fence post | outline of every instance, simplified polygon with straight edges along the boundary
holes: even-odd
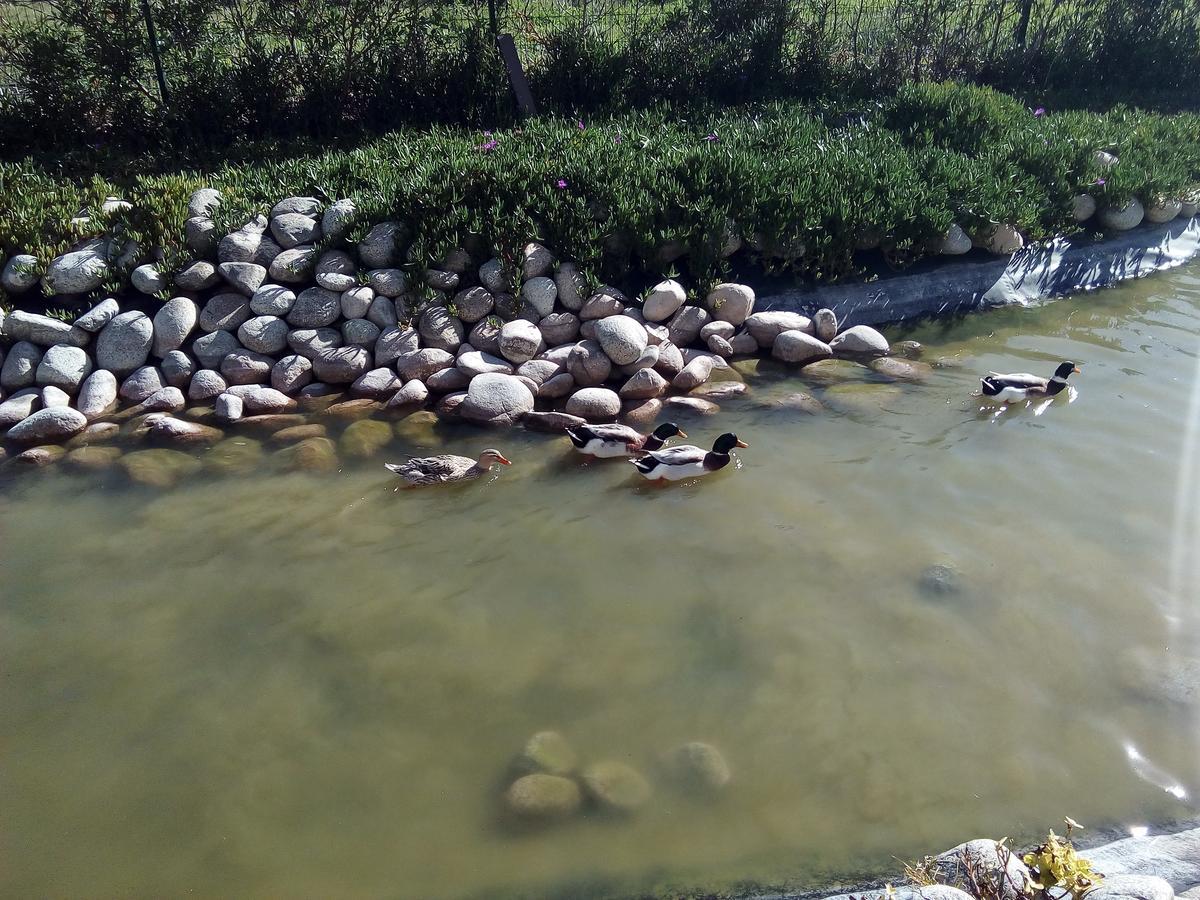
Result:
[[[155,68],[161,101],[164,108],[168,105],[168,94],[166,82],[158,46],[149,0],[141,0],[141,8],[147,31],[150,48]]]
[[[1018,48],[1022,49],[1026,48],[1028,27],[1030,19],[1033,0],[1021,0],[1021,5],[1020,14],[1016,30],[1015,39]]]

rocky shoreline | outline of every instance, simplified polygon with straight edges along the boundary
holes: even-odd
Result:
[[[354,214],[349,200],[325,206],[312,197],[281,200],[272,211],[217,239],[210,216],[220,202],[215,190],[193,195],[186,227],[194,249],[211,253],[168,278],[151,265],[134,269],[132,281],[143,293],[94,303],[71,321],[18,309],[0,319],[0,426],[7,466],[39,468],[70,455],[83,469],[116,461],[118,451],[100,446],[125,438],[180,449],[215,446],[231,427],[291,444],[300,468],[335,468],[337,455],[320,421],[353,422],[351,443],[383,445],[390,436],[387,423],[357,424],[357,420],[409,417],[429,407],[438,418],[559,433],[569,425],[620,420],[647,430],[663,415],[716,413],[717,400],[744,392],[740,378],[726,377],[732,361],[768,355],[787,367],[820,367],[825,361],[852,360],[895,380],[921,380],[929,366],[895,354],[882,334],[866,325],[840,329],[834,312],[756,311],[754,290],[743,284],[719,283],[703,297],[690,296],[679,280],[665,279],[634,299],[608,285],[589,285],[574,264],[531,242],[513,264],[454,251],[417,286],[403,268],[406,234],[398,222],[375,224],[357,244],[326,249],[344,235]],[[69,279],[90,276],[86,262],[67,261],[45,276],[62,292],[85,286]],[[174,481],[166,475],[145,476],[136,453],[122,462],[135,481]],[[820,408],[812,396],[798,392],[788,401],[800,410]],[[171,470],[194,468],[174,457]]]

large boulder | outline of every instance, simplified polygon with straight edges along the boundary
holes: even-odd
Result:
[[[118,376],[128,375],[145,363],[153,345],[154,327],[152,320],[140,311],[129,311],[116,316],[103,328],[97,339],[95,351],[96,363],[99,368],[106,369]]]
[[[342,336],[345,344],[374,348],[381,333],[381,329],[369,320],[359,318],[344,320],[341,325]]]
[[[41,407],[41,393],[35,390],[26,388],[22,390],[13,396],[0,403],[0,430],[8,428],[27,418]]]
[[[570,312],[557,312],[544,317],[538,322],[538,328],[548,346],[557,346],[575,342],[578,338],[580,330],[580,322],[577,316]]]
[[[396,363],[397,371],[406,381],[414,379],[426,381],[436,372],[450,368],[454,365],[455,357],[447,351],[434,348],[423,348],[412,353],[406,354],[397,359]]]
[[[330,326],[337,320],[341,312],[341,294],[319,287],[310,287],[299,293],[291,310],[287,316],[287,321],[292,327],[306,329]]]
[[[318,249],[313,246],[301,246],[281,251],[270,263],[268,270],[269,277],[276,282],[299,285],[311,279],[318,256]]]
[[[594,294],[586,301],[578,312],[579,318],[583,321],[596,320],[622,314],[625,308],[625,296],[612,287],[602,287],[598,292]]]
[[[363,319],[367,317],[376,294],[369,286],[352,286],[341,293],[341,315],[347,319]]]
[[[544,822],[568,817],[579,810],[582,800],[580,789],[574,781],[563,776],[541,773],[533,773],[517,779],[508,789],[505,795],[505,802],[509,811],[519,818],[536,822]]]
[[[418,325],[418,330],[423,343],[427,347],[454,352],[463,342],[465,331],[462,321],[449,313],[445,306],[431,305],[421,314]]]
[[[366,348],[359,346],[346,346],[319,351],[313,359],[314,374],[317,380],[329,384],[350,384],[367,372],[371,365],[372,355]]]
[[[227,355],[220,362],[220,372],[229,385],[258,385],[265,384],[269,381],[275,361],[273,357],[242,348]]]
[[[612,369],[612,362],[599,343],[593,340],[584,340],[575,345],[570,352],[566,364],[567,371],[574,379],[577,384],[583,387],[598,386],[604,383],[610,376]]]
[[[182,388],[188,385],[196,370],[195,361],[182,350],[172,350],[163,356],[160,364],[160,368],[168,385]]]
[[[199,311],[195,301],[185,297],[175,297],[163,304],[155,314],[152,321],[153,331],[152,354],[160,358],[172,351],[181,348],[198,323]]]
[[[121,384],[119,391],[120,398],[130,403],[137,404],[141,403],[149,397],[166,386],[162,373],[156,367],[147,365],[140,367],[128,376]]]
[[[213,287],[220,282],[220,276],[214,264],[205,260],[197,260],[189,263],[176,273],[173,280],[176,287],[185,291],[202,291]]]
[[[523,247],[521,267],[521,278],[525,280],[548,275],[552,270],[554,263],[554,257],[551,251],[539,243],[531,242]]]
[[[1106,205],[1099,213],[1099,220],[1102,227],[1107,230],[1116,231],[1122,231],[1131,229],[1141,224],[1145,216],[1145,210],[1138,198],[1132,198],[1123,204],[1113,205]]]
[[[357,284],[357,265],[350,255],[342,250],[334,249],[325,252],[319,258],[315,267],[315,280],[319,286],[340,293],[348,290]]]
[[[653,322],[661,322],[666,321],[676,314],[686,301],[686,292],[681,284],[671,278],[657,284],[649,290],[642,308],[642,312],[646,320]]]
[[[55,318],[18,309],[10,312],[1,321],[4,336],[14,341],[25,341],[43,347],[48,347],[58,344],[66,344],[79,347],[85,346],[90,340],[90,334],[85,330]]]
[[[10,293],[15,294],[29,290],[38,284],[40,279],[38,258],[29,254],[16,254],[7,261],[0,273],[0,288]]]
[[[461,417],[476,424],[493,425],[513,425],[518,423],[523,415],[534,409],[534,395],[520,378],[510,375],[488,373],[480,375],[471,380],[466,397],[459,410]]]
[[[535,320],[545,317],[553,311],[557,295],[557,287],[555,281],[548,277],[540,276],[527,280],[521,287],[521,297]]]
[[[711,376],[714,364],[712,358],[708,356],[697,356],[682,369],[672,380],[672,386],[679,390],[690,390],[706,382]]]
[[[267,316],[284,317],[291,311],[296,299],[296,295],[291,289],[284,286],[273,284],[263,284],[255,292],[250,301],[250,312],[256,316]]]
[[[120,313],[120,307],[118,301],[113,298],[107,298],[76,319],[75,326],[91,333],[98,333],[113,318]]]
[[[801,365],[833,356],[829,345],[803,331],[792,330],[780,333],[775,339],[772,348],[772,356],[786,363]]]
[[[865,325],[857,325],[844,331],[833,339],[829,345],[833,353],[841,355],[883,355],[888,353],[889,345],[885,337],[875,329]]]
[[[671,319],[668,326],[668,339],[678,346],[683,347],[697,340],[703,327],[711,320],[711,316],[704,308],[697,306],[683,306]]]
[[[367,371],[356,379],[351,386],[350,393],[356,397],[367,397],[386,400],[392,397],[404,384],[393,369],[386,367],[381,367]]]
[[[58,443],[68,439],[83,430],[87,425],[87,419],[84,414],[75,409],[63,406],[38,410],[11,427],[5,436],[7,440],[17,444],[37,444]]]
[[[755,293],[749,286],[733,283],[722,283],[715,286],[707,295],[706,302],[709,309],[716,320],[730,323],[736,326],[741,326],[754,311]]]
[[[931,874],[941,883],[966,886],[974,881],[986,891],[986,896],[999,900],[1022,900],[1033,892],[1030,872],[1018,855],[994,840],[976,839],[961,844],[936,856],[931,866]]]
[[[215,370],[225,356],[240,349],[241,345],[233,334],[227,331],[215,331],[201,336],[192,342],[192,352],[202,367]]]
[[[311,360],[322,350],[335,348],[343,345],[344,341],[340,331],[332,328],[317,328],[315,329],[298,329],[290,331],[287,337],[288,347],[295,353]]]
[[[383,269],[395,266],[400,260],[398,245],[405,237],[404,227],[399,223],[390,221],[376,224],[358,244],[358,254],[363,266],[369,269]]]
[[[48,294],[86,294],[99,288],[110,270],[104,252],[104,242],[92,242],[88,247],[61,255],[51,261],[42,280],[43,290]]]
[[[264,233],[256,221],[224,236],[219,242],[217,250],[218,263],[237,262],[251,263],[256,259]]]
[[[277,354],[286,348],[289,330],[287,323],[277,316],[261,315],[249,319],[240,325],[237,331],[238,340],[246,348],[259,354]]]
[[[264,282],[267,275],[267,268],[254,262],[228,262],[219,264],[218,271],[221,276],[230,286],[247,297],[251,297]]]
[[[618,394],[610,389],[599,387],[587,387],[577,390],[567,401],[565,410],[568,414],[578,416],[591,421],[612,421],[621,411],[621,400]]]
[[[119,384],[115,375],[108,370],[100,369],[95,371],[82,382],[76,401],[76,408],[90,421],[102,417],[116,409],[118,404]]]
[[[498,349],[504,357],[515,364],[519,365],[534,358],[544,347],[543,336],[536,325],[524,319],[518,319],[504,324],[500,330],[498,338]]]
[[[650,785],[643,776],[629,765],[619,761],[602,761],[592,764],[582,771],[582,780],[586,791],[593,801],[603,809],[613,812],[627,814],[635,811],[645,804],[651,793]]]
[[[811,335],[816,332],[810,319],[798,313],[783,311],[767,311],[750,314],[744,322],[746,329],[763,349],[771,349],[777,336],[784,331],[800,331]]]
[[[457,358],[455,366],[470,378],[480,374],[495,373],[514,375],[514,368],[511,363],[503,359],[481,351],[472,350],[461,354]]]
[[[221,330],[234,331],[250,317],[249,298],[242,294],[233,292],[224,292],[213,295],[205,304],[198,317],[198,325],[205,333]]]
[[[586,298],[586,281],[573,262],[567,261],[560,264],[554,276],[558,301],[566,310],[573,312],[579,312]]]
[[[43,386],[53,386],[61,389],[70,394],[75,394],[83,381],[91,372],[93,368],[92,360],[85,350],[74,346],[58,344],[48,348],[37,366],[36,383]]]
[[[357,212],[356,206],[352,199],[344,198],[336,201],[324,210],[321,219],[321,229],[324,236],[330,240],[339,240],[345,236],[354,223]]]
[[[627,365],[636,361],[648,343],[647,333],[643,325],[632,318],[625,316],[614,316],[596,321],[596,340],[612,362],[618,365]]]
[[[652,368],[645,368],[637,371],[625,383],[620,389],[619,396],[624,400],[641,400],[660,397],[667,393],[670,386],[668,381],[660,374]]]
[[[420,347],[419,335],[414,329],[408,328],[392,327],[382,331],[376,341],[374,347],[374,366],[388,366],[404,355],[416,352]]]
[[[288,212],[272,218],[270,224],[271,233],[281,248],[285,250],[316,242],[320,237],[320,223],[313,217],[299,213]]]
[[[392,268],[372,269],[367,274],[368,285],[378,295],[389,298],[399,297],[407,291],[408,283],[406,274],[400,269]]]
[[[188,387],[188,399],[195,401],[205,401],[214,399],[227,390],[228,384],[222,375],[214,370],[203,369],[196,372],[192,377]]]
[[[215,189],[206,187],[198,189],[191,194],[187,207],[187,216],[192,217],[211,217],[219,207],[222,199],[221,194]]]
[[[308,386],[313,380],[313,363],[308,357],[292,354],[280,358],[273,366],[270,379],[272,387],[285,394],[293,394]]]

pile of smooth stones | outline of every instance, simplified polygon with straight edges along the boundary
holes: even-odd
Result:
[[[720,400],[746,391],[730,362],[768,354],[787,366],[812,366],[836,357],[854,359],[902,381],[922,364],[893,357],[881,333],[863,325],[841,330],[834,312],[755,311],[755,292],[746,285],[725,282],[691,303],[681,283],[664,279],[636,299],[605,285],[589,289],[577,267],[536,242],[526,245],[519,261],[478,260],[462,249],[421,272],[426,300],[419,302],[407,257],[407,230],[398,222],[376,223],[357,244],[346,239],[355,221],[354,203],[344,199],[326,206],[313,197],[289,197],[235,231],[219,236],[211,218],[221,198],[206,188],[192,196],[184,233],[196,258],[172,273],[151,262],[133,269],[129,294],[81,307],[73,322],[16,308],[0,319],[0,459],[6,468],[39,467],[63,460],[91,470],[120,464],[135,480],[167,484],[198,465],[195,451],[224,442],[230,429],[283,444],[297,467],[328,471],[339,463],[326,425],[354,423],[348,455],[368,455],[394,437],[386,421],[419,413],[486,426],[517,426],[555,433],[577,424],[619,420],[649,430],[662,413],[712,414]],[[92,240],[51,262],[41,279],[14,285],[69,302],[95,295],[118,238]],[[795,407],[810,411],[820,403],[796,393]],[[133,441],[147,447],[128,454],[114,445]]]

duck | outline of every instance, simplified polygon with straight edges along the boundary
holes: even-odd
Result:
[[[1036,397],[1053,397],[1067,387],[1067,381],[1070,375],[1081,372],[1074,362],[1063,361],[1049,379],[1025,373],[1002,374],[993,372],[981,379],[982,395],[1004,403],[1013,403]]]
[[[677,481],[711,474],[727,466],[730,461],[730,451],[736,447],[746,448],[750,446],[732,433],[724,433],[715,440],[711,452],[692,445],[683,445],[663,450],[648,452],[640,457],[629,460],[646,479],[653,481]]]
[[[566,433],[574,446],[580,453],[600,458],[631,457],[645,452],[660,450],[670,438],[676,436],[687,438],[686,434],[674,423],[666,423],[659,426],[649,435],[643,435],[632,427],[616,424],[592,425],[580,425],[567,428]]]
[[[385,468],[404,479],[409,485],[419,486],[466,481],[477,478],[488,472],[497,464],[508,466],[513,464],[498,450],[489,448],[482,451],[476,459],[455,455],[442,455],[420,458],[414,457],[401,464],[385,463]]]

